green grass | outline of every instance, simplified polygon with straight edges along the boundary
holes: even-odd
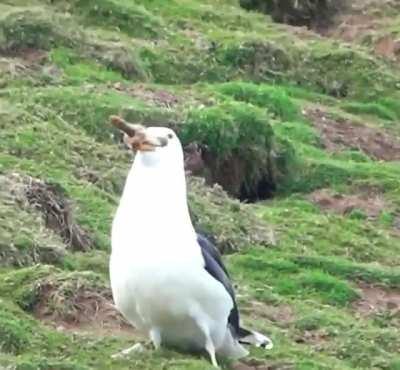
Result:
[[[398,117],[395,111],[392,110],[388,107],[382,104],[376,103],[346,103],[342,105],[342,109],[350,113],[360,115],[371,115],[386,120],[394,121]]]
[[[232,97],[236,100],[246,102],[260,107],[267,108],[269,112],[276,116],[283,121],[291,121],[299,118],[299,112],[298,108],[291,99],[290,99],[285,90],[280,87],[265,85],[257,85],[249,83],[239,82],[234,82],[232,83],[228,83],[217,86],[217,90],[224,94]]]
[[[59,48],[57,49],[53,49],[50,55],[50,60],[57,66],[63,70],[67,83],[77,85],[85,83],[95,83],[116,82],[124,80],[120,73],[107,69],[102,65],[100,65],[89,60],[82,60],[76,53],[69,49],[63,48]]]

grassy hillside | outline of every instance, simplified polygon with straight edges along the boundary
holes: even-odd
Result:
[[[195,226],[215,239],[235,280],[244,322],[270,335],[276,345],[270,352],[252,348],[250,357],[239,364],[223,363],[225,369],[338,369],[400,369],[400,66],[391,53],[380,53],[376,46],[382,36],[398,34],[398,18],[394,3],[380,9],[378,2],[368,1],[368,18],[377,20],[372,39],[359,34],[349,41],[335,28],[324,37],[306,29],[274,23],[269,16],[241,9],[236,0],[150,0],[70,0],[0,0],[0,368],[25,369],[211,369],[208,358],[166,350],[136,354],[128,359],[111,359],[111,355],[142,339],[113,309],[108,280],[109,230],[132,157],[121,147],[119,135],[107,120],[112,113],[146,125],[166,125],[175,129],[185,145],[196,143],[203,149],[203,164],[198,177],[188,177],[190,206]]]

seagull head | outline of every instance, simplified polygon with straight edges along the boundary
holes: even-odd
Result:
[[[136,153],[135,161],[139,161],[143,165],[147,167],[156,167],[167,164],[171,167],[183,166],[183,150],[179,139],[173,130],[165,127],[145,127],[141,125],[128,123],[118,116],[111,116],[111,123],[124,133],[123,140],[126,146],[131,150]]]

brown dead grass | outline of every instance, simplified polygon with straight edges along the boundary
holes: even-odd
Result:
[[[75,222],[73,216],[73,210],[69,200],[66,197],[60,187],[53,184],[49,184],[37,179],[30,177],[25,180],[26,185],[25,190],[25,195],[31,205],[42,213],[44,219],[47,227],[60,235],[65,243],[74,250],[86,251],[92,247],[92,241],[88,233]]]

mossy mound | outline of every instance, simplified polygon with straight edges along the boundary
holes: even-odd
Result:
[[[261,180],[265,179],[265,183],[271,183],[272,189],[274,185],[274,174],[270,173],[271,165],[271,154],[273,138],[273,132],[266,115],[260,110],[241,103],[230,103],[220,105],[191,110],[180,134],[186,143],[194,141],[205,147],[204,159],[211,172],[212,180],[219,183],[229,192],[235,196],[239,196],[242,189],[254,189]]]
[[[88,1],[84,0],[76,0],[68,2],[57,0],[52,3],[60,6],[64,11],[68,11],[75,14],[82,19],[87,24],[115,30],[119,30],[131,36],[141,38],[154,38],[161,35],[164,31],[161,19],[146,10],[146,8],[138,4],[130,2],[121,2],[113,0]]]
[[[0,17],[0,49],[7,50],[11,52],[26,48],[45,49],[47,50],[56,45],[71,45],[75,43],[77,39],[82,38],[76,33],[80,31],[74,30],[67,20],[57,16],[55,20],[47,15],[48,10],[42,8],[24,9],[16,9],[10,8],[9,12],[5,11]]]
[[[122,325],[123,321],[112,305],[111,291],[102,276],[92,272],[86,271],[63,272],[51,266],[41,265],[31,267],[8,273],[2,275],[4,280],[0,285],[1,294],[15,302],[24,310],[33,314],[40,319],[66,325],[81,325],[95,322],[97,327],[101,327],[113,321],[115,326]]]
[[[223,252],[230,252],[247,249],[251,246],[273,246],[275,242],[273,231],[263,222],[248,210],[247,206],[229,197],[223,189],[217,185],[210,187],[205,186],[204,180],[190,176],[188,180],[189,192],[189,202],[192,218],[196,229],[214,238],[217,246]]]

